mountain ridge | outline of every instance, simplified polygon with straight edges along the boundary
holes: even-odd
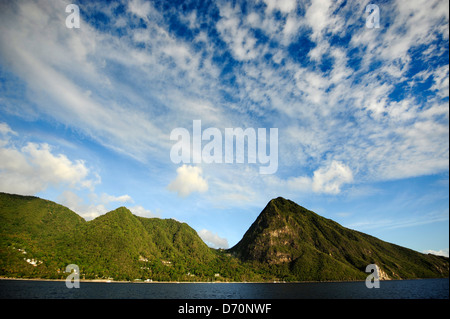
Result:
[[[172,280],[195,281],[270,281],[275,280],[296,281],[361,280],[366,279],[365,266],[375,263],[379,266],[383,279],[448,277],[448,258],[432,255],[426,255],[391,243],[387,243],[372,236],[343,227],[331,219],[327,219],[289,200],[279,197],[270,201],[237,244],[228,250],[210,248],[201,240],[196,231],[187,224],[170,219],[148,218],[133,215],[131,211],[122,206],[88,222],[66,207],[37,197],[0,193],[0,276],[11,276],[29,278],[65,278],[64,269],[67,264],[77,264],[85,278],[91,279],[140,280],[168,281]]]
[[[244,260],[263,265],[267,263],[271,266],[266,268],[271,273],[281,275],[286,278],[306,278],[310,280],[331,280],[340,277],[341,273],[356,279],[365,279],[365,269],[368,264],[377,264],[381,269],[385,279],[395,279],[429,277],[441,274],[448,277],[448,260],[423,254],[410,249],[386,242],[367,234],[346,228],[334,221],[323,217],[289,200],[279,197],[270,201],[237,244],[229,250],[232,254]],[[315,265],[315,269],[305,270],[311,265]]]
[[[75,213],[61,205],[32,196],[24,196],[0,193],[0,276],[12,277],[61,279],[65,278],[64,269],[69,264],[77,264],[84,278],[91,279],[108,279],[120,280],[149,279],[159,281],[206,281],[215,279],[215,273],[228,274],[227,279],[234,281],[257,278],[253,274],[244,269],[236,259],[222,260],[224,255],[208,247],[189,225],[170,219],[148,218],[133,215],[126,207],[120,207],[87,222]],[[60,232],[53,225],[45,223],[49,216],[59,216],[70,219],[77,215],[78,222]],[[221,270],[221,265],[228,265],[237,271],[235,275],[226,270]],[[37,260],[39,265],[31,264],[26,260]],[[24,217],[29,221],[26,225],[20,220]],[[242,278],[247,272],[249,276]],[[54,227],[54,231],[47,230]]]

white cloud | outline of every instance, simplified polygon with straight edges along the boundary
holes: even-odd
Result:
[[[131,212],[135,215],[143,217],[150,218],[156,217],[160,218],[160,216],[158,214],[154,213],[150,210],[147,209],[140,205],[135,205],[137,206],[129,207],[129,208]]]
[[[364,161],[371,165],[368,168],[368,173],[373,180],[390,180],[432,174],[444,170],[448,168],[448,155],[449,149],[448,140],[449,128],[447,124],[427,119],[425,116],[423,121],[418,120],[407,125],[400,125],[374,133],[370,138],[373,142],[365,154],[360,154],[365,157]],[[440,112],[440,108],[437,107],[429,110],[429,113]],[[446,112],[448,115],[448,106]]]
[[[210,197],[215,204],[226,203],[227,206],[232,204],[239,205],[246,202],[250,202],[254,200],[257,194],[254,188],[256,185],[258,174],[257,172],[243,169],[237,171],[224,168],[222,172],[217,172],[219,168],[213,170],[221,175],[210,180],[211,193]]]
[[[108,203],[111,202],[127,203],[133,202],[133,199],[128,195],[114,196],[103,193],[100,198],[101,201],[104,202]]]
[[[289,189],[305,192],[313,191],[317,193],[334,194],[339,194],[342,188],[345,184],[349,184],[353,182],[353,174],[350,168],[346,165],[338,161],[334,160],[327,165],[319,168],[315,170],[312,177],[304,176],[292,177],[284,181],[279,180],[280,186],[285,186]]]
[[[445,248],[447,249],[442,249],[438,251],[434,250],[427,250],[423,251],[423,253],[428,254],[433,254],[435,255],[449,257],[449,248]]]
[[[439,68],[434,72],[433,77],[434,83],[431,89],[437,91],[437,94],[442,98],[449,97],[449,65],[446,65]]]
[[[23,147],[18,147],[16,139],[10,139],[11,135],[15,137],[19,135],[5,123],[0,123],[0,133],[3,137],[3,143],[0,143],[0,191],[25,195],[34,195],[40,192],[44,192],[50,188],[62,192],[56,200],[87,219],[91,219],[103,214],[114,207],[110,204],[119,203],[134,203],[132,197],[127,194],[115,196],[104,193],[98,195],[94,192],[95,188],[101,181],[100,176],[87,167],[84,160],[71,160],[64,154],[56,153],[50,145],[45,143],[40,144],[29,142]],[[151,211],[145,211],[141,205],[133,208],[138,212],[145,215],[151,215]],[[85,196],[81,197],[76,193],[85,192]]]
[[[100,196],[95,193],[91,192],[86,196],[82,197],[72,190],[66,190],[60,194],[57,200],[62,204],[75,212],[87,220],[90,220],[106,213],[111,210],[116,209],[118,205],[115,203],[132,203],[133,199],[128,195],[114,196],[104,193],[103,192]],[[129,209],[138,215],[143,216],[149,213],[151,211],[147,211],[141,206],[135,206]]]
[[[305,99],[315,104],[320,104],[326,99],[327,95],[325,91],[329,84],[327,80],[320,74],[316,72],[309,71],[304,68],[300,68],[295,75],[296,84],[299,90],[301,90],[303,95]]]
[[[7,136],[8,134],[17,135],[17,133],[11,129],[9,125],[6,123],[0,123],[0,134]]]
[[[220,11],[221,19],[217,22],[216,27],[222,38],[228,45],[235,59],[242,61],[247,61],[255,58],[262,53],[261,48],[257,48],[256,45],[257,40],[253,35],[251,30],[244,25],[240,13],[240,9],[237,7],[233,9],[229,3],[225,6],[221,6]]]
[[[297,5],[296,0],[264,0],[265,5],[266,4],[268,13],[269,12],[271,12],[276,9],[283,13],[287,13],[291,12],[295,10]]]
[[[130,67],[139,63],[139,59],[133,58],[141,52],[118,41],[113,36],[99,32],[87,23],[82,23],[82,27],[76,31],[62,27],[65,17],[63,5],[57,7],[51,2],[42,1],[38,3],[21,3],[5,5],[0,22],[2,31],[0,35],[0,56],[18,76],[22,78],[28,85],[30,96],[34,101],[37,111],[78,130],[105,146],[126,154],[141,161],[145,161],[147,154],[152,153],[155,157],[162,152],[154,152],[165,145],[165,136],[159,126],[155,125],[148,113],[137,109],[130,111],[130,103],[122,99],[122,103],[117,102],[117,87],[121,86],[133,105],[147,104],[147,101],[123,83],[115,83],[114,77],[107,71],[111,61],[115,61]],[[142,8],[136,4],[135,10],[145,14],[146,6],[144,2]],[[145,59],[152,56],[146,53]],[[155,63],[159,61],[150,60]]]
[[[352,41],[356,47],[366,47],[369,54],[363,56],[364,61],[363,65],[367,65],[376,60],[383,61],[382,70],[388,74],[397,78],[401,79],[404,73],[409,71],[410,63],[412,59],[410,55],[410,50],[419,46],[428,46],[439,34],[448,39],[448,2],[435,0],[434,1],[422,0],[411,1],[405,2],[400,0],[380,5],[380,10],[381,29],[383,29],[383,33],[380,37],[380,32],[370,32],[366,29],[362,28],[352,36]],[[430,51],[426,50],[430,55],[423,57],[426,59],[432,58],[435,53]]]
[[[128,3],[128,13],[118,18],[105,9],[111,20],[135,20],[142,18],[143,27],[121,29],[121,38],[89,25],[87,20],[77,32],[59,27],[65,18],[51,2],[5,4],[1,20],[0,55],[6,66],[24,80],[35,103],[35,114],[48,116],[87,135],[104,146],[142,161],[166,159],[170,143],[166,133],[177,126],[199,116],[218,125],[235,125],[247,122],[261,124],[249,117],[271,119],[285,137],[279,145],[286,150],[282,160],[288,172],[306,171],[310,167],[320,167],[316,172],[306,172],[301,177],[287,177],[283,185],[292,190],[338,194],[345,184],[363,177],[369,180],[384,180],[441,172],[448,163],[448,123],[448,107],[430,98],[425,107],[406,91],[403,101],[393,102],[388,98],[397,83],[404,81],[411,62],[410,51],[420,45],[427,45],[439,34],[448,39],[448,1],[418,1],[407,4],[396,2],[381,5],[381,21],[392,21],[392,26],[379,32],[364,27],[364,3],[323,0],[308,2],[265,0],[266,6],[248,4],[246,16],[238,5],[218,4],[221,19],[210,21],[195,10],[185,17],[180,11],[180,21],[199,31],[192,42],[176,36],[164,22],[164,16],[147,1],[134,0]],[[422,73],[433,77],[433,89],[440,98],[448,96],[448,65]],[[187,196],[194,191],[205,192],[209,184],[198,174],[196,183],[177,181],[171,182],[171,188],[181,196]],[[300,33],[314,43],[304,61],[298,61],[287,51],[290,41],[297,41]],[[241,63],[227,65],[229,77],[235,79],[236,84],[221,83],[225,52]],[[347,31],[352,40],[347,47],[331,44],[329,35],[340,36]],[[247,201],[253,194],[235,192],[223,196]],[[325,55],[330,59],[330,71],[322,72],[318,64]],[[213,38],[208,30],[198,30],[206,22],[225,43]],[[432,59],[439,48],[427,49],[422,54],[425,60]],[[349,166],[326,166],[330,158],[335,158]],[[232,103],[216,92],[227,92],[239,102]],[[348,61],[354,58],[362,60],[357,68]],[[253,185],[258,185],[257,194],[267,185],[253,181]],[[305,16],[297,15],[297,4],[305,11]],[[116,68],[126,71],[118,77],[112,70]],[[266,44],[255,31],[261,32],[269,40]],[[237,184],[224,178],[224,184]],[[269,56],[277,65],[266,61]]]
[[[0,190],[11,193],[31,195],[44,190],[51,186],[56,187],[64,186],[74,188],[82,188],[93,189],[94,185],[99,184],[99,176],[91,173],[82,160],[71,160],[63,154],[54,154],[50,145],[33,143],[29,142],[23,147],[19,149],[12,145],[5,145],[0,148]]]
[[[176,179],[167,186],[170,191],[177,192],[179,196],[184,197],[189,195],[194,192],[198,192],[202,193],[208,191],[208,184],[206,180],[201,176],[203,170],[199,167],[183,165],[177,169],[177,175]]]
[[[345,24],[339,15],[333,13],[336,8],[340,5],[341,1],[321,0],[315,0],[317,1],[312,1],[305,14],[305,17],[310,27],[313,31],[312,38],[315,41],[321,41],[323,34],[328,31],[329,32],[335,33],[341,29]]]
[[[353,182],[353,175],[351,169],[347,166],[337,161],[332,161],[330,165],[326,167],[321,168],[315,171],[313,175],[312,184],[313,191],[317,192],[321,192],[331,194],[336,194],[340,192],[342,185]]]
[[[220,237],[217,233],[214,233],[206,229],[203,229],[197,232],[201,239],[209,246],[213,248],[221,248],[225,249],[229,248],[228,240],[225,238]]]
[[[132,13],[136,15],[141,18],[147,19],[147,16],[150,14],[151,10],[151,6],[150,2],[146,1],[137,0],[133,0],[128,3],[128,10]]]
[[[105,203],[94,203],[91,198],[88,203],[81,197],[74,192],[70,190],[66,190],[61,194],[59,195],[58,200],[59,203],[67,207],[78,214],[86,220],[90,220],[95,218],[108,212],[108,208],[106,207]]]
[[[11,129],[9,125],[6,123],[0,123],[0,147],[6,146],[9,142],[10,138],[10,135],[17,135],[17,133]]]
[[[444,222],[448,222],[449,219],[448,214],[444,214],[439,212],[430,212],[432,213],[427,213],[423,216],[413,216],[405,218],[401,218],[395,219],[394,216],[390,217],[380,218],[376,216],[366,220],[357,221],[345,226],[346,227],[362,231],[374,229],[393,229],[413,227],[434,223]]]

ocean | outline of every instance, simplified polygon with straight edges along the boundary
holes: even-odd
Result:
[[[0,283],[0,299],[7,299],[449,299],[449,279],[429,279],[381,281],[379,288],[367,288],[364,281],[352,282],[326,282],[304,283],[146,283],[88,282],[81,281],[79,288],[67,288],[64,281],[18,280],[12,280],[2,279]]]

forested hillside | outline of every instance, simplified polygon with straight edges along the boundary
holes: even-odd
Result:
[[[329,219],[324,218],[282,197],[271,200],[237,245],[227,251],[209,248],[189,225],[170,219],[146,218],[133,215],[127,208],[121,207],[87,222],[70,209],[53,202],[35,197],[0,193],[0,276],[9,277],[65,279],[68,274],[64,272],[68,264],[77,264],[83,279],[94,279],[158,281],[295,281],[362,280],[366,278],[365,267],[369,264],[378,264],[383,279],[449,277],[449,258],[424,254],[380,240],[367,234],[348,229]]]

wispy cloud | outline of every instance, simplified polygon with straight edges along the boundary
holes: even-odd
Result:
[[[382,29],[374,30],[364,28],[363,4],[355,1],[346,2],[318,1],[310,4],[300,3],[302,14],[298,13],[296,1],[264,1],[263,6],[247,4],[246,12],[239,4],[217,3],[218,21],[202,17],[196,9],[189,12],[169,11],[169,16],[183,24],[190,36],[180,37],[160,10],[152,2],[132,1],[124,7],[127,24],[109,26],[113,32],[102,32],[87,16],[82,28],[75,30],[60,27],[66,17],[58,12],[59,7],[30,3],[4,5],[5,17],[3,24],[17,27],[2,28],[2,55],[33,89],[33,97],[39,98],[38,110],[68,125],[75,127],[104,145],[142,161],[148,161],[149,157],[163,161],[163,155],[170,145],[167,135],[173,127],[184,125],[197,115],[214,125],[225,123],[240,127],[245,120],[249,125],[256,124],[251,114],[261,116],[275,112],[279,120],[272,118],[275,124],[287,123],[287,134],[283,133],[280,148],[292,148],[296,153],[285,156],[284,163],[292,168],[305,167],[309,170],[320,170],[321,160],[341,162],[353,171],[355,181],[365,177],[373,180],[404,178],[443,171],[448,159],[448,145],[444,136],[448,134],[448,110],[443,99],[448,98],[448,66],[442,65],[427,72],[434,84],[428,88],[427,104],[419,100],[413,88],[407,88],[401,101],[388,97],[397,91],[398,83],[416,85],[405,76],[412,71],[412,54],[424,62],[443,55],[437,46],[447,39],[448,16],[445,12],[446,2],[415,2],[410,7],[396,1],[382,6]],[[118,4],[111,4],[101,11],[112,19]],[[85,11],[98,11],[99,5],[86,3]],[[294,29],[303,37],[284,37]],[[231,109],[243,115],[239,120],[231,113]],[[130,70],[118,78],[118,71],[123,68]],[[208,26],[202,28],[196,19],[202,19]],[[434,45],[437,50],[426,50],[425,46]],[[233,92],[234,99],[220,92]],[[207,9],[212,12],[215,4],[209,4]],[[117,88],[127,95],[117,95]],[[119,29],[122,35],[119,39],[116,33]]]
[[[390,230],[394,229],[412,227],[424,225],[433,223],[442,222],[448,222],[449,219],[448,212],[445,214],[440,212],[438,213],[429,213],[422,216],[412,216],[408,218],[388,218],[384,217],[380,218],[376,218],[377,216],[370,220],[355,222],[345,226],[353,229],[357,229],[362,231],[366,231],[376,229]]]

